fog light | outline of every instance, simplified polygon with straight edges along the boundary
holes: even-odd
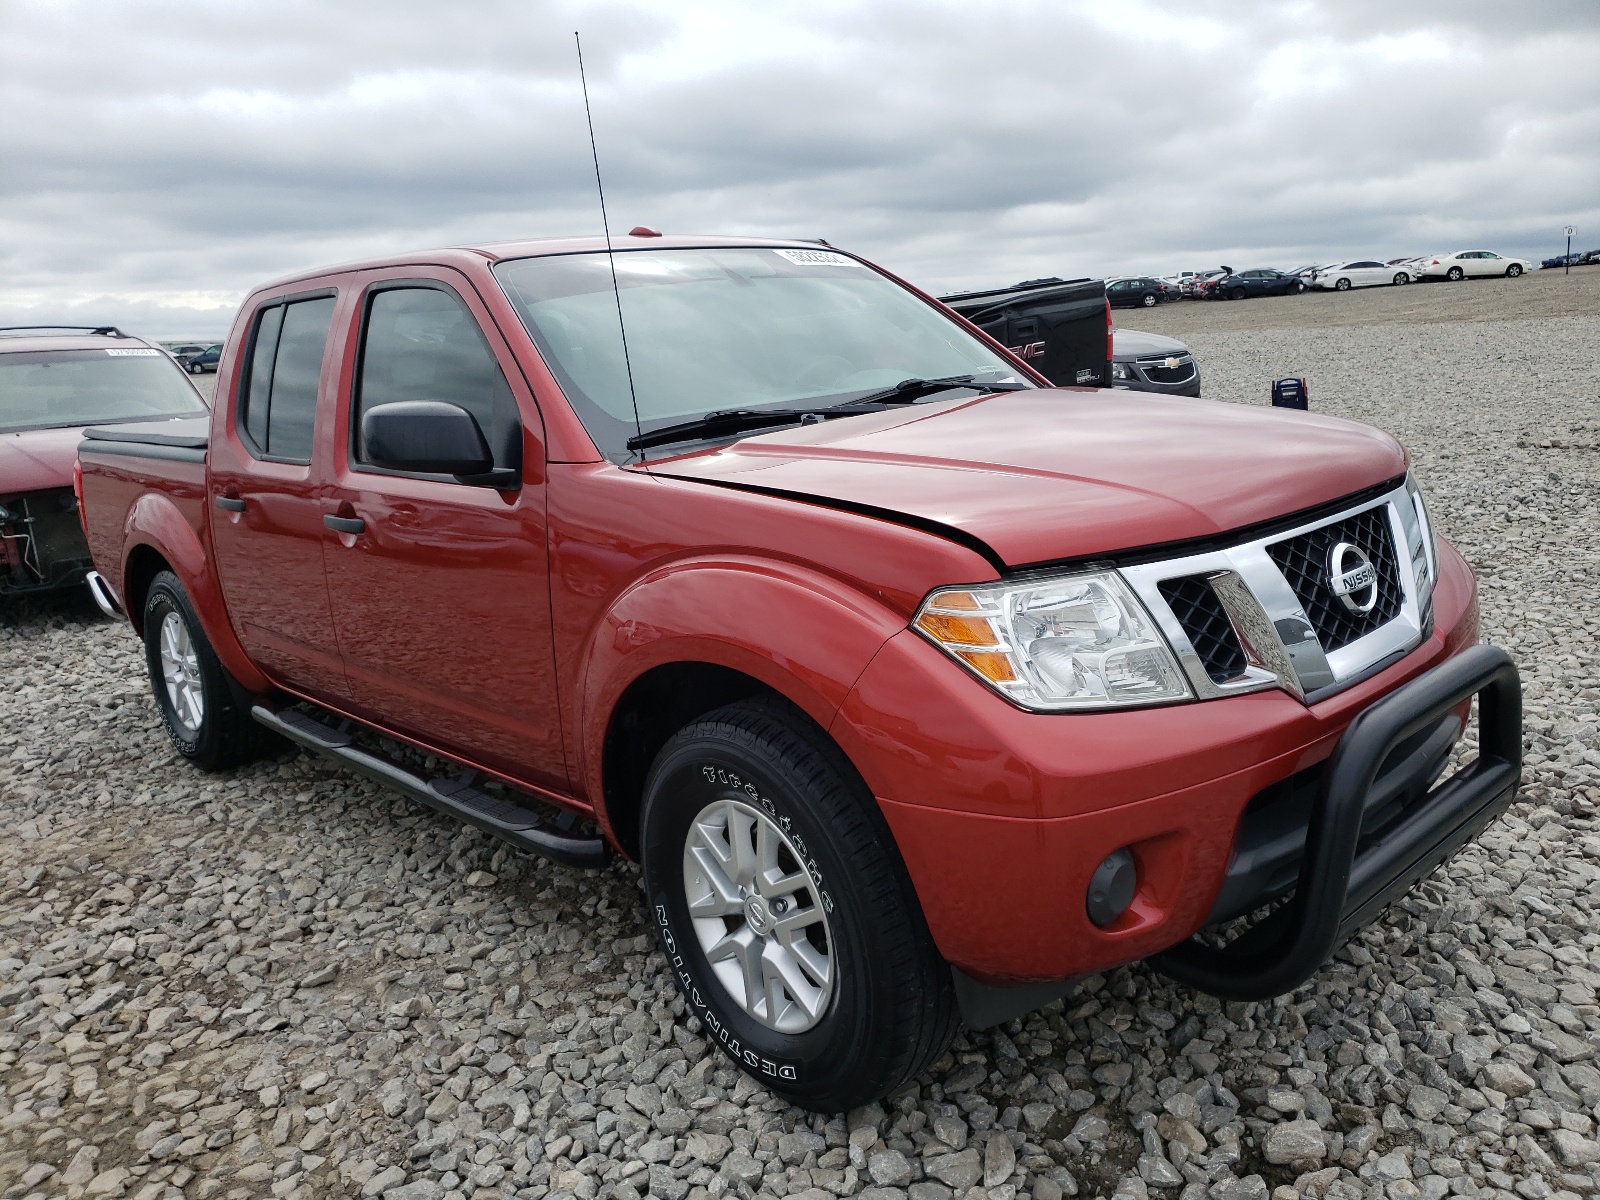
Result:
[[[1137,887],[1137,872],[1132,854],[1125,848],[1113,852],[1096,869],[1091,878],[1086,899],[1087,914],[1092,922],[1099,927],[1109,926],[1121,916],[1132,902]]]

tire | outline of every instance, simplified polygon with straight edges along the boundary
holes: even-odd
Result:
[[[1242,287],[1236,287],[1229,292],[1229,299],[1237,301],[1247,298],[1247,290]]]
[[[1397,272],[1393,278],[1392,283],[1396,286],[1403,286],[1410,283],[1410,276],[1405,272]]]
[[[193,375],[202,375],[204,370],[203,366],[196,362],[191,362],[186,366],[189,373]]]
[[[1342,292],[1350,290],[1351,286],[1350,280],[1346,278],[1341,278],[1335,281],[1335,290]]]
[[[1158,297],[1153,293],[1144,293],[1141,298],[1141,303],[1143,307],[1150,308],[1154,307],[1158,302]]]
[[[1447,270],[1446,275],[1447,280],[1454,282],[1461,281],[1464,277],[1464,270],[1458,266],[1452,266]]]
[[[1520,264],[1512,263],[1507,269],[1505,273],[1507,278],[1515,278],[1519,276],[1523,273],[1523,269]]]
[[[1307,289],[1304,282],[1296,282],[1292,288],[1292,294],[1297,295],[1303,294]]]
[[[814,1111],[836,1113],[879,1099],[926,1068],[945,1049],[957,1022],[951,972],[936,950],[889,831],[864,783],[834,744],[801,713],[758,699],[729,705],[686,726],[664,745],[646,780],[642,820],[643,872],[650,910],[667,959],[686,1002],[714,1042],[745,1071],[783,1099]],[[733,846],[742,844],[752,865],[759,854],[751,840],[759,831],[766,839],[770,865],[792,882],[788,892],[758,883],[752,866],[736,871]],[[747,1009],[745,981],[774,955],[784,955],[797,982],[769,998],[771,979],[761,972],[762,996]],[[743,966],[733,954],[718,954],[715,969],[706,948],[753,946],[769,957]],[[789,931],[790,942],[757,933],[764,924],[801,915],[812,918]],[[691,917],[690,892],[710,911]],[[781,917],[786,902],[795,914]]]
[[[145,600],[143,622],[146,663],[156,700],[168,736],[179,755],[206,772],[227,769],[257,756],[268,745],[270,738],[239,701],[242,692],[220,664],[177,577],[170,570],[156,574]]]

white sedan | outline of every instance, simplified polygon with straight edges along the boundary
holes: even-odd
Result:
[[[1408,284],[1415,278],[1414,268],[1405,265],[1391,266],[1377,260],[1354,260],[1319,268],[1309,281],[1310,286],[1317,289],[1343,291],[1358,287]]]
[[[1468,250],[1453,253],[1426,256],[1419,262],[1420,278],[1458,280],[1469,277],[1500,276],[1514,278],[1535,268],[1530,260],[1506,257],[1486,250]]]

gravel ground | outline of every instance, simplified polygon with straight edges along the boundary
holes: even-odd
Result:
[[[1531,752],[1523,801],[1481,841],[1395,907],[1295,995],[1266,1005],[1219,1004],[1134,967],[1086,981],[1062,1002],[998,1032],[962,1035],[933,1070],[878,1106],[827,1119],[779,1103],[715,1055],[681,1005],[641,916],[637,870],[621,864],[591,875],[527,859],[318,761],[286,754],[229,775],[207,778],[177,763],[163,740],[133,638],[77,602],[0,610],[0,888],[0,1188],[6,1197],[542,1197],[605,1200],[861,1196],[874,1200],[1061,1200],[1062,1196],[1220,1200],[1587,1196],[1598,1192],[1600,869],[1597,635],[1600,631],[1595,316],[1530,321],[1194,335],[1213,396],[1259,400],[1273,375],[1308,374],[1316,409],[1374,420],[1410,442],[1442,527],[1481,569],[1486,637],[1510,648],[1524,667]]]

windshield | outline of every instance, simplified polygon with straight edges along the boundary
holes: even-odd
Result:
[[[629,358],[624,359],[610,269],[605,252],[519,259],[494,268],[523,323],[602,453],[616,461],[627,460],[627,438],[717,411],[842,402],[916,378],[974,377],[978,385],[1025,382],[1011,365],[937,309],[854,259],[830,250],[745,248],[629,251],[614,256]],[[628,377],[630,366],[638,410],[637,428]]]
[[[202,414],[209,410],[183,372],[169,357],[154,349],[116,348],[0,353],[0,432],[40,428],[64,427]]]

